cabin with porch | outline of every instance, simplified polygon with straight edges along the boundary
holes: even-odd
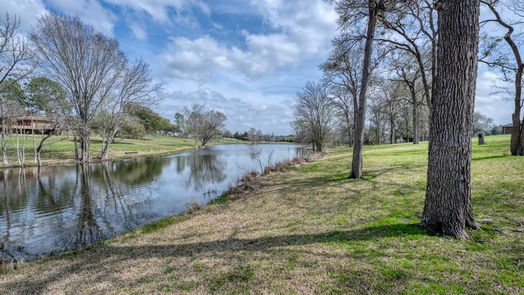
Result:
[[[57,135],[61,132],[56,123],[56,120],[48,116],[19,116],[6,121],[12,122],[10,128],[14,133],[35,134],[51,134]],[[0,120],[0,127],[3,121],[5,120]]]

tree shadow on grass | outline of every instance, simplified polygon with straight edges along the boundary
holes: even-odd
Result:
[[[5,284],[0,288],[14,294],[42,294],[48,292],[48,287],[69,277],[81,277],[85,280],[109,283],[118,279],[118,273],[122,264],[134,261],[138,264],[147,259],[191,258],[200,255],[204,255],[209,258],[223,258],[233,253],[243,251],[252,252],[252,254],[240,254],[249,258],[256,252],[266,253],[274,249],[281,251],[291,246],[301,246],[321,243],[325,244],[364,241],[372,241],[392,237],[404,237],[422,235],[426,233],[415,224],[405,224],[400,223],[394,224],[368,227],[354,230],[285,235],[255,238],[232,238],[214,241],[160,245],[149,245],[133,246],[113,244],[102,246],[97,246],[90,250],[81,251],[76,255],[63,255],[57,258],[68,263],[60,263],[57,267],[52,267],[37,279],[22,276],[16,281]],[[90,269],[97,269],[96,275],[85,272]],[[126,282],[126,285],[136,284],[135,280]],[[56,258],[51,258],[50,264]]]
[[[472,160],[473,161],[487,160],[492,159],[509,158],[512,157],[509,155],[497,155],[493,156],[477,157],[473,157]]]

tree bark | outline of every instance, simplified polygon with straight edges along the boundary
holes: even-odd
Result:
[[[412,114],[413,116],[413,144],[418,144],[419,142],[418,137],[419,139],[418,132],[418,118],[417,105],[415,104],[413,104]]]
[[[514,112],[512,115],[512,119],[513,125],[511,137],[511,147],[510,145],[511,154],[517,156],[524,156],[524,120],[521,122],[522,96],[522,81],[524,69],[524,64],[521,64],[519,67],[515,77],[515,89],[514,108]]]
[[[6,141],[7,133],[7,129],[5,125],[6,123],[7,125],[7,121],[2,117],[1,122],[2,120],[2,128],[1,139],[2,149],[3,165],[6,166],[10,163],[9,162],[7,152],[7,139]]]
[[[465,227],[478,228],[474,219],[471,201],[471,142],[470,131],[472,127],[477,70],[480,0],[457,1],[453,0],[444,0],[439,2],[439,31],[437,69],[433,91],[431,113],[429,155],[427,178],[427,189],[423,215],[420,225],[433,231],[463,239],[468,237]]]
[[[353,152],[352,169],[348,178],[357,179],[362,179],[362,156],[364,137],[364,129],[367,101],[367,90],[371,73],[370,67],[373,50],[373,43],[376,29],[378,10],[375,4],[370,3],[368,14],[368,21],[365,46],[364,53],[364,57],[362,69],[362,76],[358,104],[358,109],[356,109],[355,118],[354,147]]]

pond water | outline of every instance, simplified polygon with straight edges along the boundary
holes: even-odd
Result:
[[[0,250],[18,260],[30,260],[46,254],[58,253],[66,250],[83,247],[131,230],[139,226],[181,213],[194,201],[204,204],[219,196],[238,180],[242,175],[251,170],[260,170],[260,163],[253,156],[248,145],[235,145],[210,146],[202,150],[161,157],[150,157],[133,160],[124,160],[98,164],[33,168],[0,170]],[[267,166],[268,161],[272,163],[303,156],[307,153],[302,146],[283,144],[257,145],[260,162]]]

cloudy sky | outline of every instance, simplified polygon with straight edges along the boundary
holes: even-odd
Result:
[[[336,33],[336,15],[331,7],[320,0],[0,0],[0,7],[20,16],[24,30],[30,30],[39,16],[49,10],[80,17],[83,21],[100,31],[119,40],[121,46],[129,57],[143,57],[151,65],[155,78],[163,84],[163,101],[153,108],[169,119],[185,105],[196,103],[204,104],[207,108],[224,111],[228,118],[227,128],[233,131],[244,131],[252,127],[259,128],[268,133],[287,134],[292,132],[290,125],[292,114],[290,107],[295,99],[295,94],[307,80],[317,80],[321,75],[318,66],[326,57],[330,49],[330,40]],[[497,124],[510,123],[512,103],[495,94],[492,87],[498,76],[481,65],[478,85],[477,110],[493,118]]]

